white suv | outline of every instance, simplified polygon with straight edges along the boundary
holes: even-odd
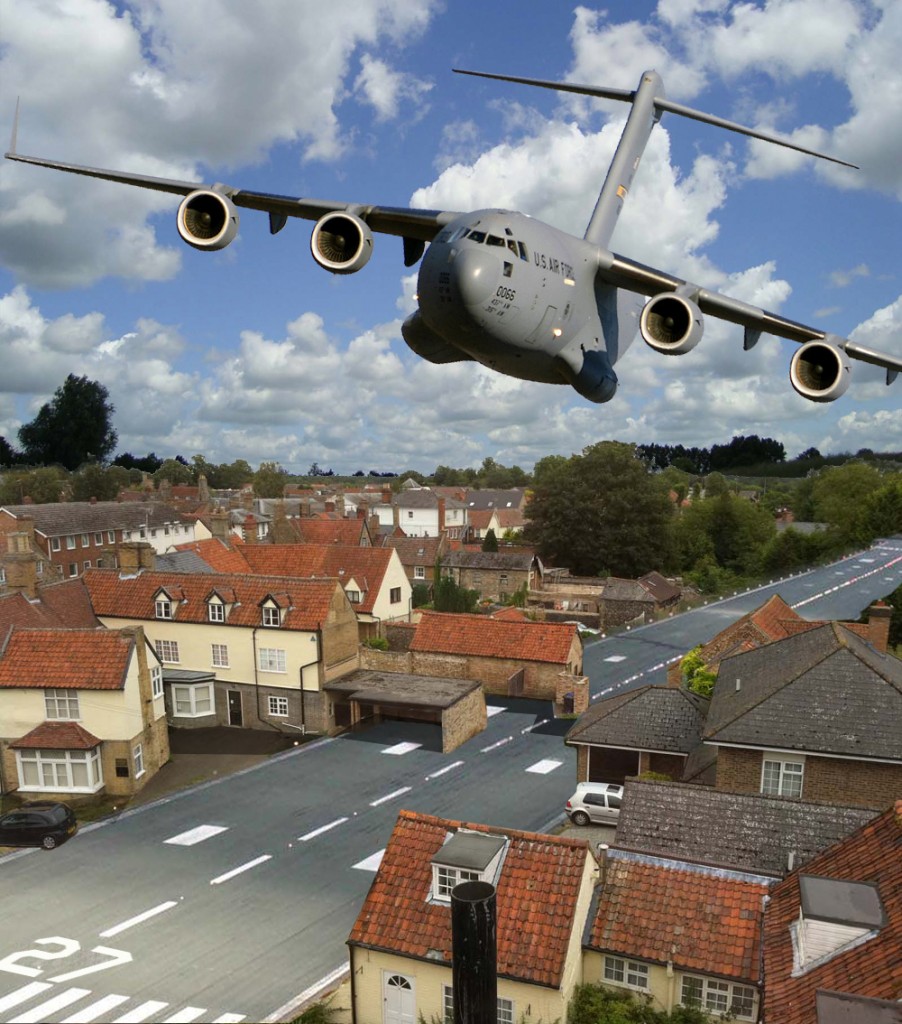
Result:
[[[566,803],[565,809],[572,822],[577,825],[587,825],[591,823],[616,824],[619,816],[623,793],[623,786],[607,783],[584,782],[578,784],[576,791]]]

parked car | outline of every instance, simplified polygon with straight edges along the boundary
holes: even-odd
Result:
[[[78,826],[77,819],[70,807],[61,803],[46,801],[34,801],[0,816],[0,846],[39,846],[50,851],[76,833]]]
[[[585,782],[577,784],[577,790],[566,803],[565,809],[572,822],[577,825],[587,825],[591,823],[616,824],[619,816],[623,793],[623,786],[607,783]]]

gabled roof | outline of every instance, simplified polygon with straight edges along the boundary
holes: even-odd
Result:
[[[92,609],[89,596],[81,578],[77,578],[41,585],[36,599],[32,600],[19,593],[0,596],[0,630],[9,625],[28,627],[99,628],[100,624]]]
[[[385,536],[382,540],[382,546],[396,549],[403,565],[408,566],[418,565],[431,569],[445,546],[444,537],[427,537]]]
[[[763,898],[773,880],[763,877],[613,849],[608,852],[602,868],[604,883],[594,898],[584,947],[661,964],[673,963],[674,968],[749,982],[759,981],[759,940]]]
[[[135,638],[116,630],[92,629],[25,629],[12,627],[0,647],[0,688],[65,688],[95,690],[123,689],[129,664],[135,644]]]
[[[569,744],[595,744],[609,747],[628,748],[688,755],[700,742],[708,706],[707,700],[683,688],[647,685],[640,688],[602,700],[587,710],[569,730],[565,742]]]
[[[347,546],[364,546],[364,542],[369,543],[368,527],[365,518],[316,519],[307,517],[290,519],[289,525],[296,535],[298,542],[306,544],[335,544]]]
[[[515,509],[521,509],[526,501],[526,488],[494,489],[483,489],[469,488],[466,493],[464,501],[468,508],[476,510]]]
[[[17,749],[78,749],[89,750],[100,746],[102,741],[75,722],[44,722],[19,739],[9,743],[10,747]]]
[[[449,905],[429,901],[432,889],[432,858],[440,851],[449,834],[462,828],[507,839],[508,843],[496,884],[497,934],[497,972],[500,977],[553,987],[560,986],[573,929],[583,926],[575,917],[589,852],[585,841],[459,822],[401,810],[375,878],[347,942],[417,959],[439,960],[451,968],[451,914]]]
[[[182,595],[173,619],[178,622],[209,623],[206,598],[213,590],[232,589],[238,599],[230,610],[226,625],[256,627],[261,621],[260,602],[270,593],[290,594],[291,602],[280,628],[284,630],[316,630],[326,621],[338,582],[334,579],[303,579],[274,576],[227,574],[175,574],[144,571],[132,576],[121,576],[118,570],[88,569],[83,577],[97,615],[110,618],[155,620],[153,596],[161,587],[170,587]]]
[[[677,600],[681,594],[681,589],[659,573],[654,570],[637,579],[641,586],[659,603]]]
[[[535,555],[520,552],[510,553],[503,551],[494,552],[461,550],[452,550],[442,557],[442,565],[446,567],[499,571],[516,571],[523,572],[528,571],[537,560]]]
[[[604,582],[601,598],[605,601],[619,600],[646,603],[654,603],[654,596],[636,580],[623,579],[614,577],[607,577]]]
[[[519,622],[490,618],[482,615],[427,612],[423,613],[410,647],[411,651],[491,657],[567,665],[572,645],[577,636],[575,625],[540,622]]]
[[[697,785],[626,779],[623,804],[617,824],[617,847],[783,877],[787,871],[791,853],[797,866],[874,818],[874,810],[797,801],[755,794],[740,794]]]
[[[845,839],[822,853],[773,888],[765,916],[764,936],[765,1002],[765,1018],[785,1024],[808,1024],[816,1019],[816,994],[819,989],[886,1000],[899,1000],[902,995],[902,801],[897,801],[896,805]],[[800,915],[800,875],[863,882],[876,887],[887,922],[871,937],[810,965],[800,973],[794,970],[793,942],[789,927]]]
[[[158,502],[67,502],[40,504],[6,505],[0,511],[5,511],[17,518],[25,516],[33,520],[36,531],[48,537],[86,533],[116,529],[134,530],[146,526],[152,528],[175,522],[182,523],[182,518],[177,511]]]
[[[902,661],[877,651],[839,623],[830,623],[722,660],[708,715],[705,739],[710,742],[851,756],[858,759],[877,758],[902,762]]]
[[[249,573],[249,567],[242,553],[246,546],[242,543],[227,543],[216,537],[193,542],[177,545],[175,549],[179,552],[192,552],[206,563],[214,572],[223,573]]]

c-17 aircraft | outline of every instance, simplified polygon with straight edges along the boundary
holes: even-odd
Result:
[[[269,213],[271,234],[282,230],[290,216],[315,221],[310,246],[314,261],[333,274],[351,274],[363,269],[373,253],[373,232],[401,236],[406,267],[422,259],[418,280],[418,309],[402,324],[403,339],[416,354],[435,364],[472,360],[511,377],[554,384],[569,384],[587,400],[602,404],[615,396],[618,382],[614,367],[638,333],[651,348],[666,355],[686,354],[702,339],[704,313],[742,326],[747,351],[767,332],[802,344],[790,360],[790,381],[797,393],[814,402],[833,401],[845,392],[851,379],[851,358],[885,368],[888,385],[902,369],[902,356],[888,356],[618,255],[608,245],[652,130],[664,113],[674,113],[847,166],[852,164],[668,100],[658,73],[645,71],[635,91],[555,82],[455,69],[459,73],[630,103],[631,109],[585,234],[582,239],[518,212],[488,208],[467,213],[423,210],[289,197],[216,184],[208,185],[78,165],[21,155],[16,150],[17,114],[7,159],[184,196],[177,211],[177,229],[184,242],[204,252],[222,249],[237,236],[240,207]]]

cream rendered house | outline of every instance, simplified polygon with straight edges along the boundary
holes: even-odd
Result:
[[[0,647],[0,789],[5,792],[16,791],[30,798],[68,799],[102,793],[129,795],[136,794],[170,757],[161,665],[140,626],[121,630],[9,628]]]
[[[582,981],[581,940],[598,866],[584,841],[452,821],[401,810],[374,882],[349,937],[354,1024],[400,1024],[420,1020],[451,1021],[453,1009],[450,892],[458,882],[479,879],[495,885],[497,916],[497,987],[499,1024],[535,1024],[563,1019],[575,986]]]
[[[288,734],[330,732],[334,727],[334,713],[322,685],[359,668],[357,619],[341,585],[334,579],[307,579],[219,573],[180,574],[142,570],[130,573],[94,568],[83,577],[96,615],[104,624],[114,629],[128,623],[141,623],[162,664],[170,723],[180,727],[227,725],[241,727],[277,729]]]

